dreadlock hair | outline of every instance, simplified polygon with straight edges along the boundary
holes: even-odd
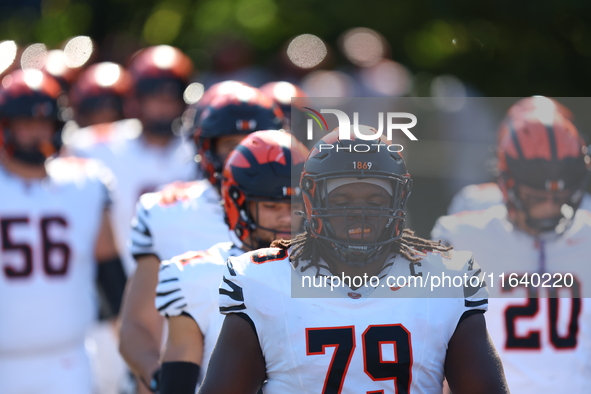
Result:
[[[271,247],[285,249],[292,248],[290,255],[290,259],[296,269],[301,261],[310,261],[306,266],[302,267],[302,271],[318,264],[320,260],[320,253],[322,249],[316,240],[306,231],[297,235],[291,240],[278,239],[272,242]],[[452,246],[445,246],[439,240],[438,242],[425,239],[415,236],[413,231],[409,229],[404,229],[401,237],[395,240],[392,244],[389,251],[400,255],[411,262],[417,262],[421,260],[421,257],[416,255],[413,251],[433,251],[446,252],[452,249]]]

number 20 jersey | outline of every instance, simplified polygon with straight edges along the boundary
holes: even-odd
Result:
[[[0,315],[2,319],[0,326],[0,355],[7,356],[50,352],[83,344],[85,331],[95,318],[97,313],[94,287],[96,267],[94,254],[95,246],[104,211],[110,200],[105,178],[110,172],[96,162],[73,158],[58,158],[47,163],[48,176],[41,180],[27,181],[8,172],[0,165],[0,242]]]
[[[494,272],[494,282],[489,284],[489,310],[486,316],[488,330],[502,360],[509,388],[514,393],[590,393],[591,378],[591,298],[581,298],[589,295],[591,242],[591,213],[583,210],[577,210],[571,227],[560,236],[544,241],[537,241],[531,236],[516,230],[507,218],[507,210],[504,205],[497,205],[483,211],[465,212],[439,218],[432,232],[432,238],[443,241],[457,248],[470,248],[488,278],[490,272]],[[525,283],[509,285],[509,274],[537,273],[541,270],[549,274],[570,273],[576,281],[574,286],[558,288],[542,287],[543,280],[537,283],[533,279],[529,285],[531,296],[540,298],[529,298]],[[501,273],[505,273],[505,290],[501,291]],[[554,279],[546,282],[546,287],[555,283]],[[563,298],[552,298],[552,293]],[[522,297],[518,298],[502,298],[498,297]],[[545,268],[541,267],[543,259]]]
[[[392,393],[441,394],[444,375],[444,365],[448,343],[462,317],[487,310],[486,285],[465,299],[463,288],[454,289],[453,298],[403,297],[412,294],[415,289],[395,287],[391,288],[382,280],[376,288],[357,292],[347,288],[340,289],[344,297],[335,298],[329,287],[314,289],[312,294],[315,298],[292,298],[292,285],[297,286],[306,271],[291,266],[286,250],[268,248],[230,258],[220,288],[220,311],[225,314],[240,313],[254,325],[266,365],[267,381],[262,389],[266,394],[339,393],[348,394],[371,393]],[[458,252],[447,258],[440,254],[426,253],[419,264],[423,276],[431,271],[440,272],[448,265],[456,265],[456,274],[472,274],[479,269],[474,265],[470,252]],[[401,257],[395,257],[383,268],[390,275],[411,275],[411,266],[409,261]],[[395,291],[401,297],[391,298]]]

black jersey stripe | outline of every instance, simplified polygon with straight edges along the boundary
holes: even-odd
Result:
[[[223,288],[219,288],[219,294],[228,296],[235,301],[244,302],[244,298],[242,288],[224,277],[223,282],[227,284],[232,290],[232,291],[227,290]]]
[[[174,299],[170,301],[158,308],[158,310],[159,312],[167,308],[175,302],[180,300],[184,298],[183,297],[179,297],[179,298]]]
[[[483,300],[473,301],[465,300],[465,307],[475,307],[483,305],[488,304],[488,299],[481,299]]]
[[[153,245],[153,243],[151,241],[147,243],[139,242],[138,241],[134,239],[133,241],[132,239],[132,246],[135,247],[145,248],[152,247]]]
[[[156,296],[166,296],[170,294],[174,293],[181,290],[178,288],[173,290],[165,292],[158,292],[157,291]]]
[[[221,305],[219,309],[221,313],[225,312],[229,312],[242,310],[246,309],[246,307],[244,303],[243,304],[227,307],[223,307]]]
[[[167,283],[175,281],[177,281],[180,279],[176,278],[168,278],[170,279],[166,279],[159,282],[160,283]]]

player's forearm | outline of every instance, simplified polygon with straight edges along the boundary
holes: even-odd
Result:
[[[120,337],[121,335],[119,350],[124,359],[134,374],[139,377],[143,378],[146,383],[150,381],[154,372],[159,368],[161,342],[160,337],[155,333],[151,333],[136,324],[128,323],[121,326]]]

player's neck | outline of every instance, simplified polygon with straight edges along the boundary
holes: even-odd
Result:
[[[322,256],[323,258],[330,268],[331,273],[336,276],[341,276],[343,275],[352,277],[355,276],[363,277],[367,274],[367,277],[376,276],[381,272],[389,253],[383,253],[381,256],[371,263],[364,266],[350,266],[345,264],[334,256]]]
[[[33,165],[16,160],[8,157],[3,153],[0,156],[0,162],[4,167],[8,171],[21,178],[26,179],[41,179],[47,176],[46,168],[44,164],[42,165]]]
[[[509,217],[509,221],[516,227],[521,231],[531,236],[536,237],[540,236],[541,232],[537,229],[532,228],[527,225],[527,219],[524,213],[520,211],[516,211],[514,212],[510,212]]]

